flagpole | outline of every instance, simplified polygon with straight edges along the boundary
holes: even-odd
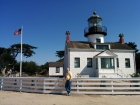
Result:
[[[23,26],[21,28],[21,53],[20,58],[21,56],[20,61],[20,78],[22,75],[22,38]]]

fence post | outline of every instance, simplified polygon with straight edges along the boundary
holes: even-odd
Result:
[[[46,87],[45,82],[45,78],[44,80],[44,84],[43,89],[43,93],[45,93],[45,85]]]
[[[112,94],[114,94],[113,84],[113,80],[111,78],[111,82],[112,90]]]
[[[3,87],[3,79],[1,79],[1,91]]]
[[[22,79],[20,79],[20,93],[22,90]]]
[[[35,86],[35,84],[31,84],[31,86]],[[35,80],[30,80],[33,82],[35,82]]]
[[[15,79],[14,85],[17,85],[17,80]]]
[[[79,87],[79,83],[77,78],[77,88]],[[77,89],[77,94],[78,92],[79,94],[79,89]]]

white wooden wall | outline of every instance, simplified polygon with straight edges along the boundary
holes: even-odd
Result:
[[[123,77],[129,77],[129,75],[135,73],[134,56],[132,51],[111,51],[115,54],[118,55],[119,61],[119,68],[117,68],[115,69],[117,70],[111,69],[102,69],[100,68],[96,69],[96,64],[94,56],[98,54],[99,52],[100,54],[100,51],[88,50],[82,50],[70,49],[70,55],[68,56],[70,56],[69,60],[70,58],[70,62],[69,64],[71,72],[72,70],[73,76],[74,77],[78,76],[76,75],[78,74],[85,75],[89,75],[91,77],[96,77],[97,72],[104,74],[106,73],[106,77],[107,75],[109,79],[110,77],[115,78],[117,77],[117,72],[119,72],[121,71],[117,71],[118,69],[122,71],[121,72],[123,72]],[[75,57],[79,57],[80,59],[80,68],[75,68],[74,65],[74,59]],[[87,68],[87,58],[93,58],[93,67],[91,68]],[[126,68],[125,65],[125,58],[130,58],[130,68]],[[98,65],[101,65],[101,61],[100,62],[99,60]],[[103,75],[99,76],[99,77],[103,77],[101,76]],[[115,74],[116,72],[116,76]],[[116,61],[115,62],[116,64]]]
[[[56,67],[49,67],[49,76],[63,76],[63,67],[60,67],[60,72],[58,73],[56,73]]]

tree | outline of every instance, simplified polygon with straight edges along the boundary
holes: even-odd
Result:
[[[15,59],[20,52],[21,54],[21,44],[14,44],[10,46],[10,48],[5,49],[7,48],[0,48],[0,62],[2,58],[6,55],[13,58],[13,62],[10,63],[13,64]],[[36,53],[32,50],[35,49],[37,49],[37,47],[32,46],[28,44],[22,44],[22,52],[23,56],[25,56],[27,58],[32,56],[34,56],[32,55]]]
[[[140,72],[140,71],[138,71],[140,68],[140,64],[139,66],[140,62],[140,53],[138,52],[139,50],[137,48],[137,44],[136,46],[135,42],[130,42],[128,43],[124,43],[126,44],[135,50],[135,52],[136,56],[135,54],[136,67],[137,72]]]
[[[64,50],[59,50],[61,51],[56,51],[56,53],[55,53],[57,57],[59,57],[61,59],[65,58],[64,57]]]
[[[3,67],[2,62],[3,61],[1,61],[4,56],[7,52],[6,48],[2,47],[0,47],[0,69]]]
[[[14,63],[16,63],[16,60],[15,59],[20,52],[21,54],[21,44],[14,44],[9,47],[11,48],[6,48],[0,47],[0,69],[5,68],[5,66],[8,66],[9,64],[14,67]],[[34,49],[37,49],[37,47],[32,46],[28,44],[22,44],[22,52],[23,56],[27,58],[32,56],[34,56],[32,55],[36,53],[32,50]]]
[[[137,72],[139,72],[140,74],[140,53],[137,53],[136,56],[136,66]]]
[[[7,49],[3,47],[0,47],[0,58],[2,58],[2,56],[5,56],[3,55],[7,53]]]
[[[34,54],[36,53],[32,50],[34,49],[37,49],[37,47],[32,46],[28,44],[22,44],[22,52],[23,56],[27,57],[26,58],[30,57]],[[14,58],[20,53],[21,53],[21,44],[14,44],[10,46],[10,49],[9,47],[10,52]]]
[[[16,61],[8,52],[8,49],[4,48],[5,47],[0,47],[0,69],[3,76],[5,76],[6,69],[9,68],[7,69],[12,68],[14,67],[11,67],[11,62]]]
[[[17,60],[16,62],[15,57],[14,59],[12,55],[11,57],[11,55],[7,53],[7,54],[4,55],[0,61],[3,68],[5,66],[8,68],[13,68],[13,62],[15,62],[16,64]]]
[[[42,70],[43,69],[47,69],[48,71],[49,67],[49,63],[47,61],[45,64],[40,66]]]
[[[128,43],[124,43],[126,44],[135,50],[135,54],[136,53],[140,50],[137,49],[137,44],[136,46],[135,42],[130,42]]]
[[[25,61],[24,63],[23,61],[23,66],[22,71],[27,73],[27,74],[31,75],[35,74],[38,70],[38,65],[33,61]]]
[[[40,66],[40,70],[42,71],[38,72],[42,75],[48,75],[49,71],[49,63],[47,61],[45,64]]]
[[[63,62],[64,61],[64,57],[63,59],[60,59],[55,62]]]

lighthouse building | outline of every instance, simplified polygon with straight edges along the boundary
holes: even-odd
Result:
[[[122,78],[130,77],[130,74],[135,73],[136,69],[135,68],[135,50],[130,47],[124,43],[124,36],[122,33],[118,35],[121,38],[118,38],[118,42],[106,42],[105,43],[104,38],[107,37],[107,27],[103,26],[102,25],[102,18],[94,12],[92,16],[87,20],[88,22],[88,27],[84,29],[84,35],[86,39],[87,37],[87,41],[71,41],[70,38],[70,32],[68,31],[66,31],[66,40],[64,54],[64,63],[63,74],[64,76],[66,72],[66,68],[70,68],[71,71],[73,75],[73,77],[95,77],[104,78],[102,77],[111,78],[119,78],[124,77]]]

